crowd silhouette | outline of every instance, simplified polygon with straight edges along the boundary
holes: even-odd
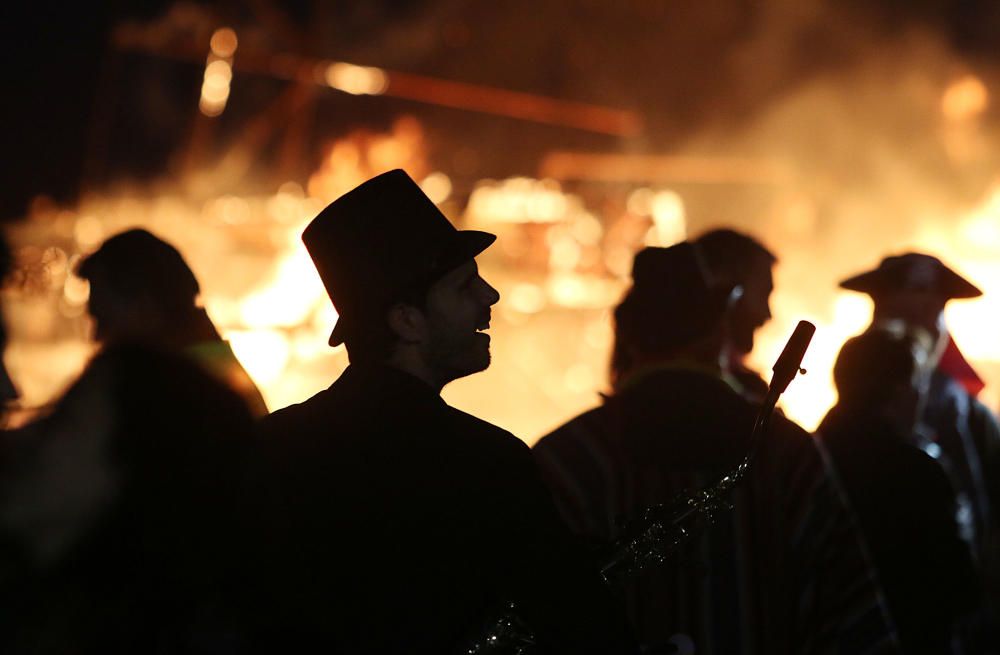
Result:
[[[834,370],[839,400],[813,436],[785,417],[775,415],[744,475],[713,519],[656,535],[679,546],[666,560],[622,581],[601,573],[602,556],[647,509],[702,489],[741,466],[768,384],[743,361],[769,318],[775,256],[758,238],[729,229],[717,229],[667,248],[647,247],[635,254],[630,286],[613,312],[614,345],[604,401],[528,447],[517,436],[444,403],[442,387],[490,366],[490,312],[501,296],[479,272],[475,258],[495,241],[491,233],[456,229],[405,171],[379,174],[331,203],[306,228],[302,238],[339,316],[329,344],[346,346],[351,365],[326,391],[268,415],[262,397],[198,302],[199,283],[176,248],[143,229],[115,234],[79,264],[77,273],[90,283],[89,311],[100,348],[79,378],[44,415],[0,435],[0,653],[481,653],[676,653],[681,654],[1000,653],[995,617],[1000,565],[1000,424],[976,396],[982,384],[951,338],[942,318],[945,303],[982,293],[936,258],[919,252],[887,256],[878,267],[840,283],[874,298],[873,324],[843,345]],[[16,382],[0,370],[0,400],[16,398]],[[1,273],[10,272],[11,256],[0,251]]]

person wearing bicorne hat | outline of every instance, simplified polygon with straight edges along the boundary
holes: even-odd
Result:
[[[962,355],[945,326],[943,310],[948,301],[982,296],[981,290],[933,256],[913,252],[884,258],[877,268],[851,277],[839,283],[842,288],[869,294],[874,303],[872,327],[920,332],[934,344],[926,367],[930,376],[926,403],[921,413],[921,425],[913,437],[915,443],[941,462],[955,486],[958,522],[964,539],[968,542],[979,565],[987,574],[987,588],[994,600],[1000,596],[1000,542],[1000,424],[991,411],[975,398],[984,383]]]
[[[491,309],[500,296],[480,275],[475,258],[496,239],[491,233],[457,230],[405,172],[396,169],[373,178],[331,203],[306,228],[302,237],[339,316],[329,344],[345,345],[351,364],[330,387],[302,403],[277,411],[262,421],[261,575],[267,591],[259,596],[261,642],[286,650],[306,644],[341,653],[449,653],[480,636],[480,626],[509,601],[539,644],[554,653],[627,653],[631,644],[625,621],[592,563],[560,521],[524,443],[506,431],[447,405],[439,394],[447,383],[489,367]]]
[[[723,511],[674,557],[661,566],[643,571],[621,584],[630,619],[643,648],[652,653],[764,653],[773,654],[895,652],[893,632],[864,544],[819,444],[793,422],[776,415],[745,478],[731,496],[733,511]],[[730,282],[712,279],[698,243],[686,242],[666,248],[645,248],[634,257],[631,287],[614,311],[613,391],[601,405],[576,417],[536,443],[533,451],[562,515],[575,534],[599,542],[613,542],[646,507],[672,502],[679,493],[704,489],[735,469],[747,454],[757,406],[724,368],[731,312],[740,290]]]

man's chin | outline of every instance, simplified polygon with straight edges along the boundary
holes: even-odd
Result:
[[[742,356],[747,356],[752,352],[754,344],[754,330],[733,335],[732,344],[735,351]]]
[[[460,361],[455,361],[448,367],[449,371],[446,377],[449,382],[481,372],[485,370],[490,366],[491,360],[490,352],[488,346],[481,351],[471,354]]]

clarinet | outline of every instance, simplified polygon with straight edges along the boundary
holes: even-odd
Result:
[[[807,321],[800,321],[774,365],[772,379],[755,420],[748,449],[742,461],[733,469],[705,488],[681,493],[674,501],[645,508],[639,516],[628,524],[622,534],[612,545],[601,571],[602,577],[609,586],[617,587],[628,578],[649,567],[664,564],[686,543],[699,534],[702,527],[713,522],[718,513],[732,509],[728,498],[747,474],[769,425],[780,396],[798,373],[806,373],[801,367],[802,359],[815,332],[815,326]],[[486,620],[472,638],[460,648],[461,655],[542,655],[535,633],[519,613],[516,603],[508,602]]]

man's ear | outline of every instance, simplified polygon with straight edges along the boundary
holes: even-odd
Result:
[[[412,344],[424,341],[427,331],[426,318],[423,312],[415,306],[404,303],[395,303],[387,312],[387,321],[390,328],[402,342]]]

